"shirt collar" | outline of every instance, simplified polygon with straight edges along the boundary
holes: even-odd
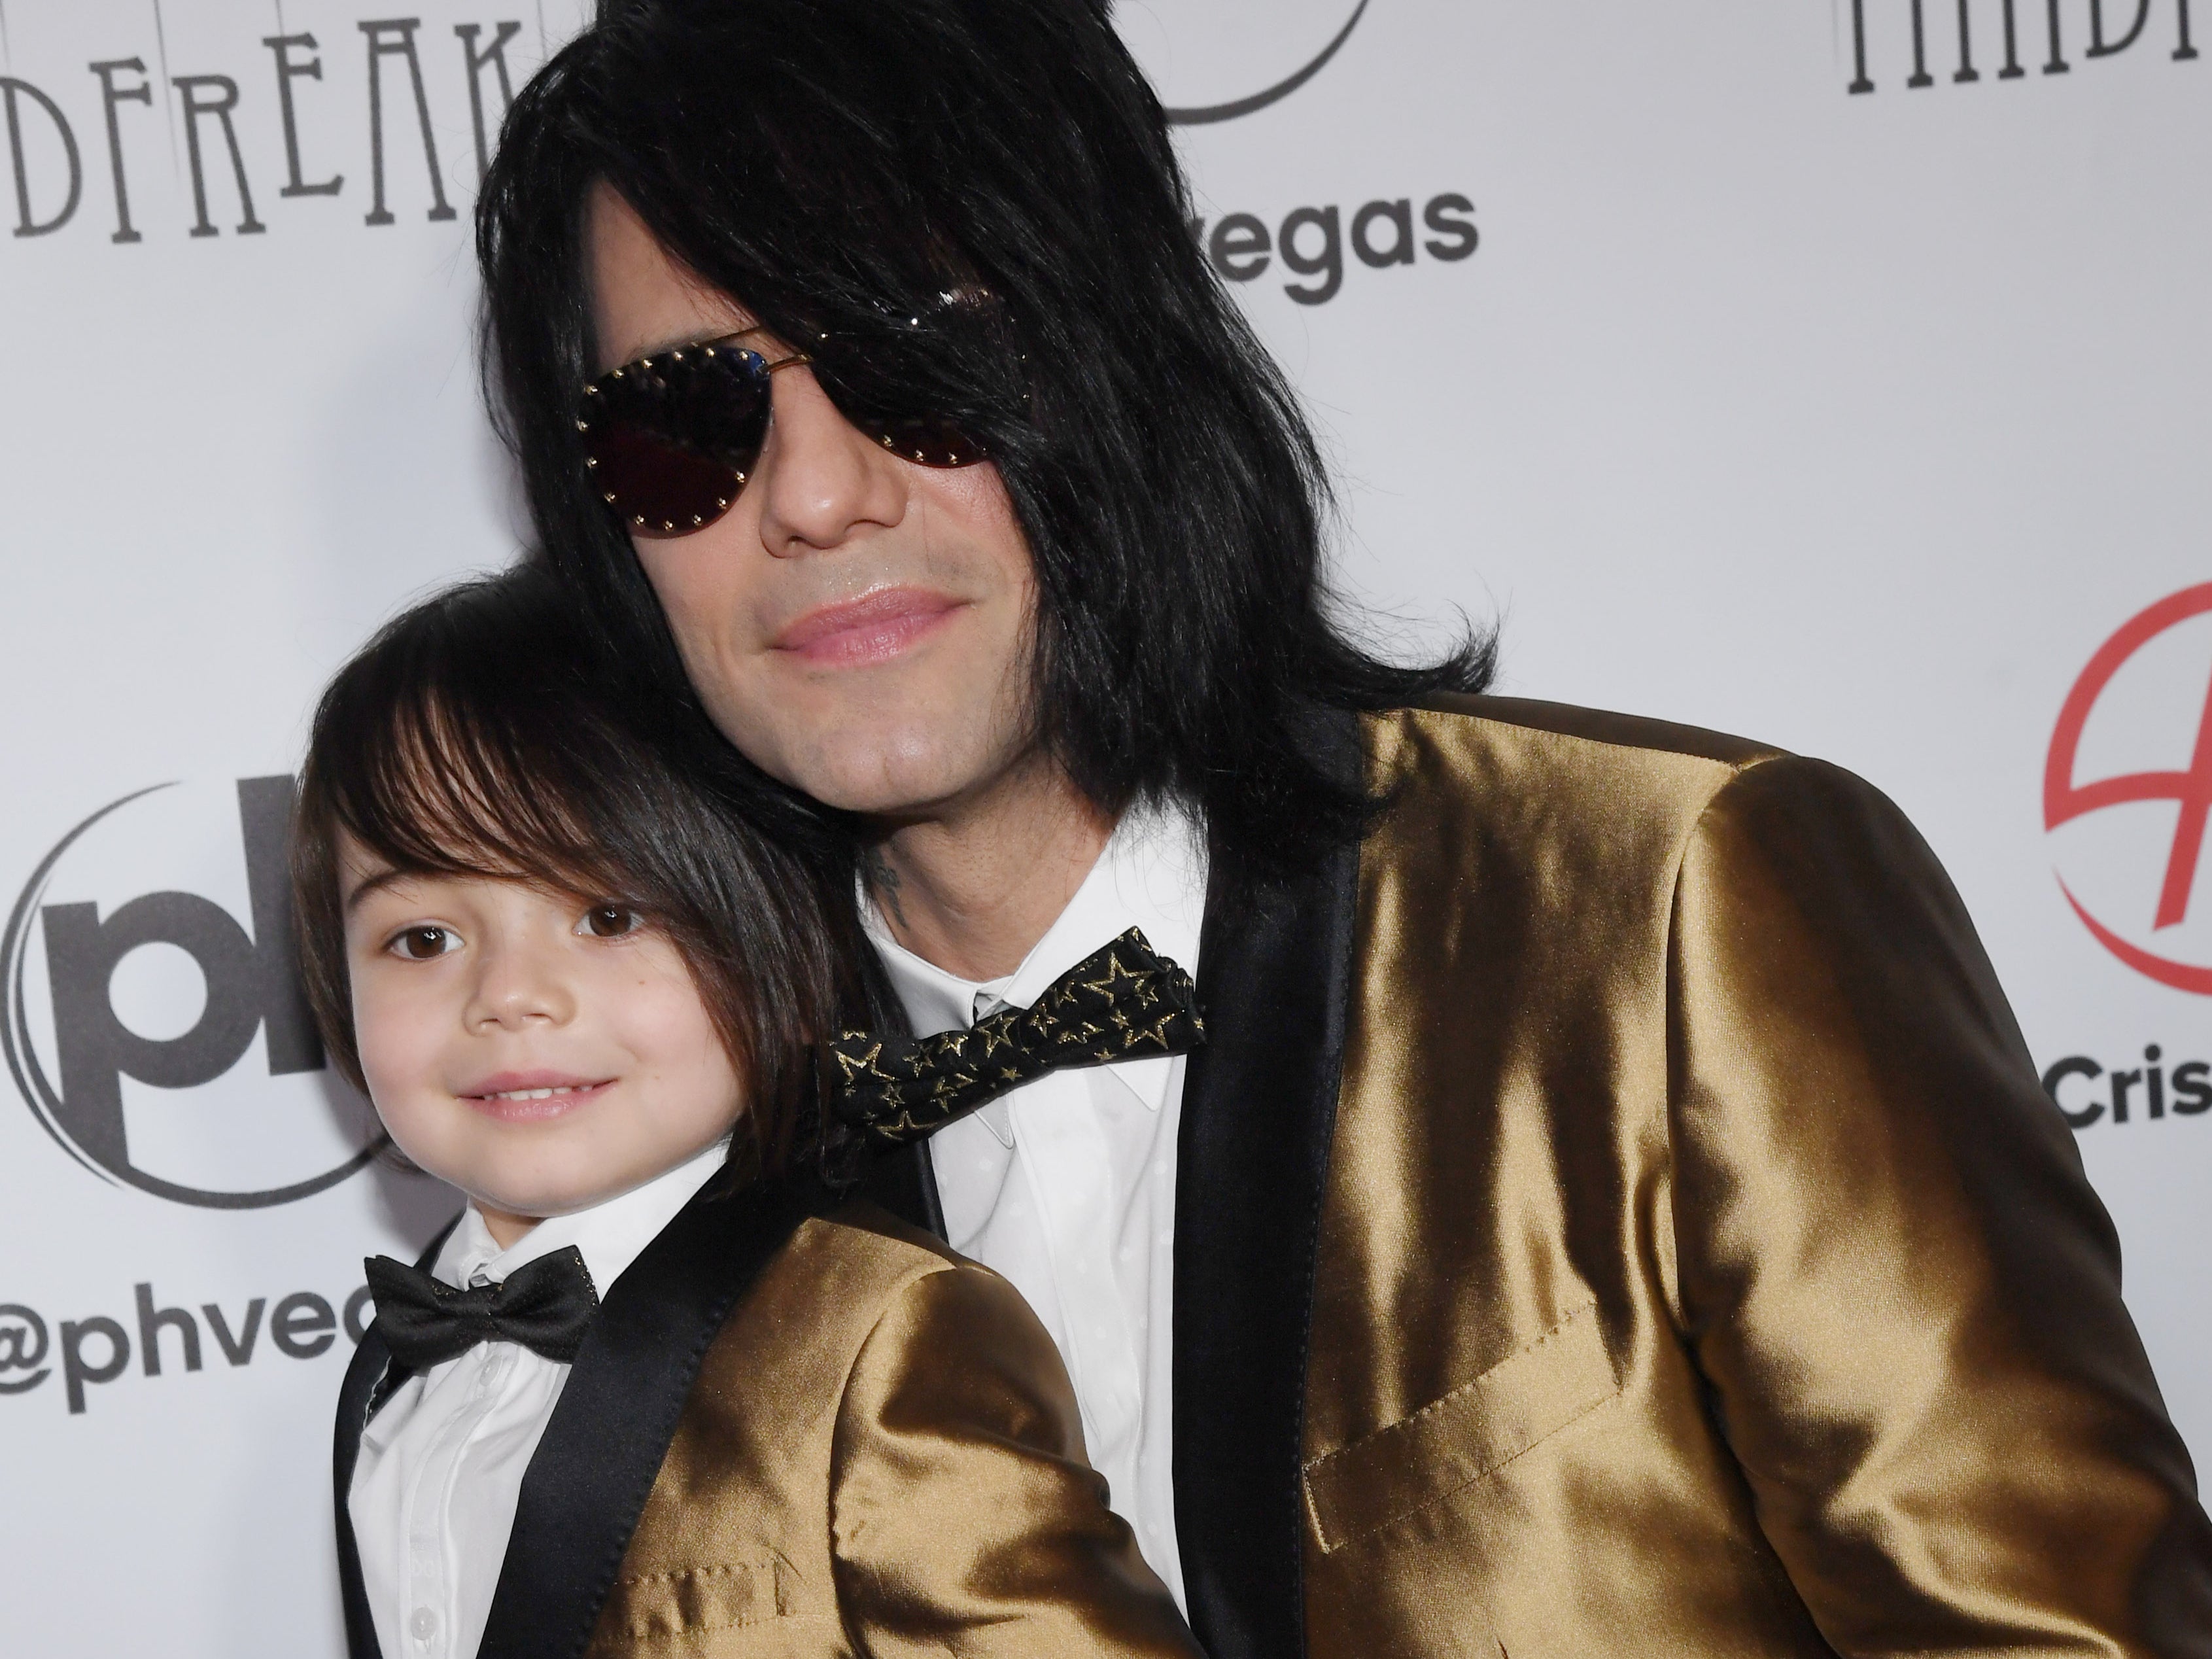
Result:
[[[727,1159],[726,1137],[671,1170],[623,1194],[583,1210],[545,1218],[511,1247],[502,1249],[493,1237],[475,1206],[471,1203],[441,1249],[433,1270],[437,1279],[464,1289],[474,1282],[497,1283],[529,1261],[574,1244],[582,1255],[594,1287],[603,1300],[614,1282]]]
[[[1133,927],[1140,927],[1154,950],[1196,978],[1208,869],[1204,837],[1196,822],[1178,808],[1134,810],[1124,814],[1091,870],[1064,909],[1012,975],[987,982],[963,979],[905,949],[893,939],[872,901],[863,896],[861,918],[918,1036],[964,1028],[1000,1006],[1028,1006],[1061,975]],[[1154,1111],[1164,1104],[1174,1074],[1170,1059],[1122,1061],[1113,1068]]]

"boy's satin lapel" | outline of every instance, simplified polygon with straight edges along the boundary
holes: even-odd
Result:
[[[1304,1651],[1302,1427],[1318,1228],[1336,1109],[1352,968],[1359,848],[1334,848],[1300,877],[1253,892],[1217,866],[1209,890],[1200,957],[1199,989],[1208,1039],[1188,1061],[1181,1123],[1174,1255],[1174,1477],[1178,1532],[1191,1626],[1212,1659],[1292,1659]],[[1330,715],[1318,746],[1348,778],[1359,778],[1364,759],[1355,716]]]
[[[350,1486],[363,1431],[390,1363],[389,1351],[372,1325],[356,1348],[342,1385],[334,1444],[334,1485],[336,1532],[343,1618],[350,1659],[379,1659],[380,1650],[366,1591],[349,1509]],[[462,1217],[459,1212],[428,1241],[415,1266],[427,1272]]]
[[[379,1659],[380,1647],[368,1599],[349,1511],[349,1491],[371,1399],[388,1365],[389,1354],[380,1336],[371,1328],[356,1350],[342,1386],[337,1414],[334,1462],[334,1485],[338,1569],[348,1650],[352,1659]]]
[[[696,1196],[612,1285],[592,1325],[526,1475],[479,1656],[481,1659],[558,1659],[582,1652],[592,1633],[696,1379],[702,1357],[739,1297],[804,1218],[822,1206],[810,1191],[779,1185],[721,1200]]]

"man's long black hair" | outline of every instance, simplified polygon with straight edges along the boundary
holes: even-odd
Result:
[[[1111,812],[1143,799],[1177,799],[1200,810],[1215,849],[1256,872],[1288,869],[1360,830],[1372,807],[1360,787],[1316,754],[1316,711],[1383,708],[1487,683],[1492,641],[1470,635],[1444,661],[1413,668],[1389,663],[1351,637],[1334,612],[1323,566],[1330,489],[1296,396],[1202,258],[1162,106],[1108,21],[1101,0],[606,0],[597,21],[538,74],[512,107],[478,206],[488,381],[523,470],[542,554],[625,649],[660,662],[683,696],[672,641],[624,532],[589,488],[572,410],[594,363],[585,235],[591,186],[602,180],[629,202],[669,252],[790,341],[831,332],[898,356],[938,407],[956,407],[991,447],[1034,559],[1040,601],[1032,707],[1038,736],[1086,796]],[[993,326],[898,333],[943,295],[981,290]]]

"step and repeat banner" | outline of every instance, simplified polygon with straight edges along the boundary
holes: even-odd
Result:
[[[2212,1330],[2201,1288],[2212,1225],[2212,871],[2197,879],[2212,800],[2212,82],[2188,0],[1124,0],[1115,17],[1178,118],[1201,213],[1193,232],[1305,392],[1344,481],[1340,578],[1383,639],[1410,652],[1467,618],[1503,623],[1505,690],[1735,730],[1841,761],[1899,798],[1954,872],[2125,1244],[2129,1295],[2184,1432],[2212,1457]],[[0,818],[0,1604],[11,1652],[336,1655],[326,1425],[365,1310],[363,1254],[416,1248],[453,1202],[380,1161],[374,1118],[329,1073],[301,1006],[287,941],[281,838],[309,702],[341,657],[410,594],[514,556],[520,517],[476,386],[470,207],[512,93],[581,20],[574,0],[0,0],[0,532],[7,811]]]

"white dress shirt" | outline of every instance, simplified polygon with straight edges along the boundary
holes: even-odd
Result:
[[[384,1659],[471,1659],[480,1645],[516,1511],[520,1484],[571,1369],[516,1343],[491,1340],[404,1382],[366,1425],[348,1498],[368,1601]],[[600,1297],[717,1170],[727,1154],[723,1142],[636,1188],[585,1211],[544,1220],[509,1249],[501,1250],[471,1205],[442,1246],[431,1270],[435,1278],[459,1288],[496,1283],[528,1261],[574,1244],[580,1251]]]
[[[1131,1524],[1145,1559],[1182,1606],[1185,1598],[1174,1515],[1171,1462],[1173,1242],[1177,1144],[1185,1060],[1156,1057],[1046,1074],[935,1134],[929,1147],[951,1246],[1002,1274],[1024,1295],[1058,1346],[1075,1386],[1090,1461],[1109,1481],[1112,1507]],[[1027,1007],[1060,975],[1134,925],[1156,950],[1195,976],[1208,867],[1201,831],[1181,813],[1127,814],[1081,887],[1013,975],[985,983],[960,979],[899,946],[870,904],[861,910],[918,1036],[963,1028],[1006,1006]]]

